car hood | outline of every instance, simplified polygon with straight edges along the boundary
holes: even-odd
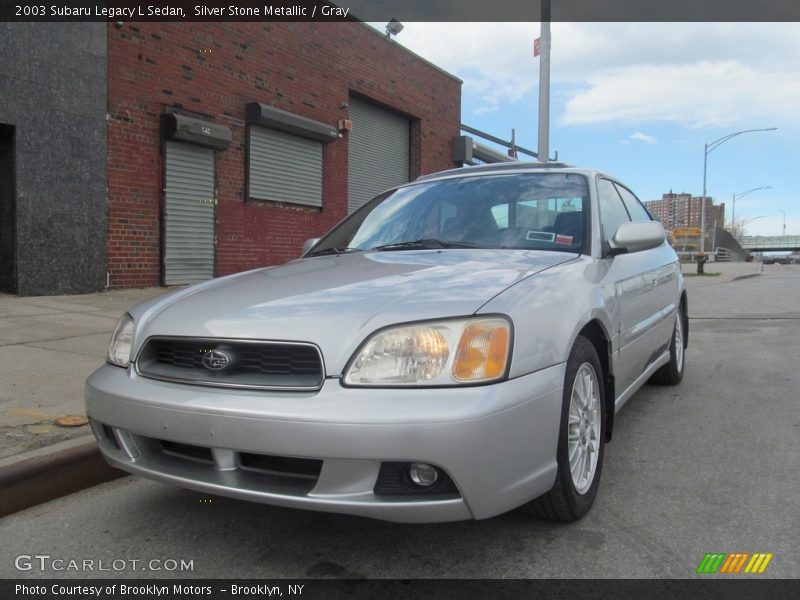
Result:
[[[181,290],[161,299],[144,304],[130,311],[136,321],[135,350],[151,335],[305,341],[318,345],[322,351],[328,376],[340,374],[351,355],[369,334],[387,325],[420,320],[471,315],[500,292],[535,273],[575,258],[576,254],[557,252],[502,250],[449,249],[435,250],[355,253],[301,259],[278,267],[264,268],[217,279]]]

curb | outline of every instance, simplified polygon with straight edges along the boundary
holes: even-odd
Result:
[[[738,276],[732,279],[731,282],[736,281],[752,278],[760,276],[760,272],[756,273],[755,273]]]
[[[87,488],[128,475],[127,473],[111,467],[103,458],[95,441],[83,444],[22,461],[0,468],[0,518],[14,513]]]
[[[755,277],[760,276],[763,271],[763,263],[761,263],[759,268],[756,272],[739,276],[732,279],[732,281],[736,281]]]

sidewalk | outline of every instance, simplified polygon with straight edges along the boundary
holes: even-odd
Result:
[[[84,380],[104,362],[110,336],[119,317],[133,304],[167,292],[166,287],[121,290],[76,296],[17,297],[0,293],[0,467],[41,453],[32,451],[77,438],[91,435],[88,425],[76,427],[60,427],[54,424],[57,418],[69,415],[85,415],[83,392]]]
[[[681,263],[682,271],[686,277],[687,287],[695,287],[730,282],[742,278],[756,276],[760,274],[763,267],[761,262],[754,261],[750,262],[707,262],[704,266],[705,276],[697,276],[697,263]],[[720,273],[713,277],[712,273]]]

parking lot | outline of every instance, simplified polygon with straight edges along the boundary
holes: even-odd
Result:
[[[760,276],[733,281],[711,277],[688,277],[690,334],[685,380],[677,388],[647,385],[619,412],[612,443],[607,446],[600,490],[595,506],[585,519],[568,526],[533,520],[516,511],[487,521],[424,525],[402,525],[346,516],[291,510],[202,495],[130,476],[0,519],[0,578],[104,576],[110,573],[15,569],[14,557],[20,554],[44,554],[65,558],[127,561],[125,567],[110,574],[133,577],[279,577],[488,578],[612,577],[691,578],[706,552],[766,552],[775,554],[763,577],[797,577],[800,572],[800,473],[800,413],[798,407],[800,332],[800,266],[769,265]],[[141,563],[154,559],[192,560],[192,571],[141,571]]]

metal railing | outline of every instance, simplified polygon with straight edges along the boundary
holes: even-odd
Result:
[[[715,256],[715,260],[718,262],[742,262],[746,260],[746,257],[744,257],[737,252],[723,247],[717,247],[714,252]]]

